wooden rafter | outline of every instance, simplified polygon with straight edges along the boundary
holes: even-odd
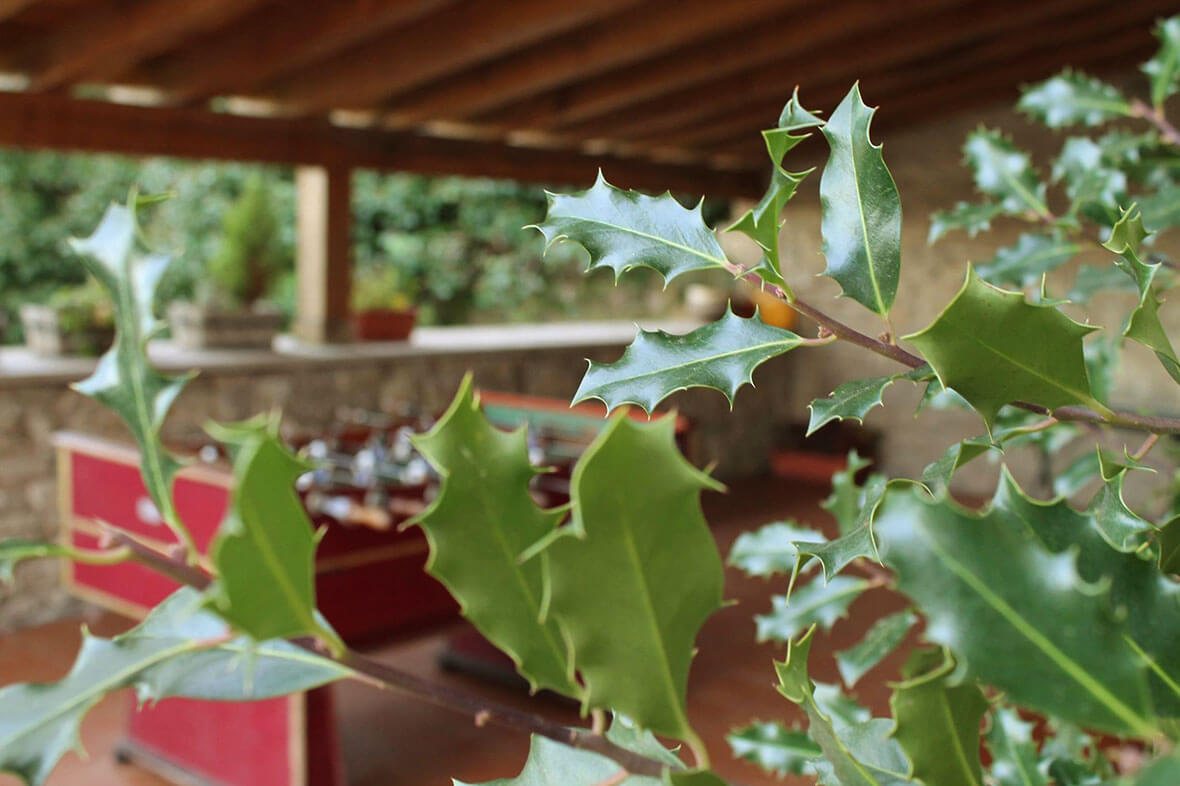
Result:
[[[672,9],[661,3],[646,3],[606,21],[574,31],[490,64],[479,66],[457,74],[441,84],[433,84],[388,104],[398,122],[409,124],[437,118],[457,119],[470,117],[563,84],[578,80],[646,58],[682,49],[686,44],[717,33],[753,24],[788,7],[803,5],[807,0],[750,0],[722,7],[714,0],[682,0]]]
[[[454,4],[456,0],[335,0],[331,2],[295,4],[287,7],[264,7],[238,25],[153,63],[132,81],[152,83],[159,86],[174,104],[192,105],[219,94],[246,94],[291,71],[328,58],[352,46]]]
[[[476,2],[469,0],[397,30],[395,43],[383,38],[354,48],[334,59],[303,69],[267,89],[274,97],[311,110],[338,108],[368,108],[433,80],[441,79],[464,69],[604,17],[636,3],[638,0],[580,0],[570,3],[547,0],[515,0],[511,2]]]
[[[99,5],[64,22],[45,40],[31,40],[16,61],[24,64],[30,77],[29,90],[42,91],[57,89],[72,83],[105,81],[144,60],[166,50],[185,38],[209,29],[214,29],[251,10],[260,0],[171,0],[167,2],[144,2],[131,7]]]
[[[737,196],[757,195],[765,187],[764,173],[758,168],[719,169],[708,162],[665,163],[578,150],[530,148],[497,142],[450,139],[409,133],[346,128],[300,119],[258,118],[215,113],[194,109],[149,108],[70,98],[54,94],[0,93],[0,146],[275,163],[367,168],[410,172],[508,178],[549,184],[589,186],[600,166],[613,181],[627,187]]]

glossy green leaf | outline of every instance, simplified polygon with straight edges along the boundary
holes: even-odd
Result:
[[[882,400],[885,390],[895,381],[902,378],[908,378],[915,381],[932,373],[927,365],[911,371],[884,376],[850,381],[840,384],[827,397],[813,400],[809,406],[810,416],[806,437],[834,420],[853,420],[861,423],[872,408],[882,405]]]
[[[798,557],[798,552],[795,546],[796,541],[816,542],[823,539],[822,533],[810,528],[801,526],[796,522],[792,520],[769,523],[754,531],[740,534],[735,540],[728,556],[728,564],[738,567],[751,576],[766,577],[776,574],[789,574],[794,570]]]
[[[1157,539],[1159,548],[1158,565],[1161,573],[1172,575],[1180,574],[1180,517],[1174,517],[1161,526],[1157,534]]]
[[[781,595],[772,597],[772,610],[770,614],[755,616],[758,641],[789,641],[810,627],[817,624],[828,630],[841,618],[846,616],[848,608],[854,600],[871,586],[865,579],[837,576],[825,583],[816,579],[801,588],[795,589],[789,597]]]
[[[867,673],[877,666],[900,645],[918,619],[910,610],[904,610],[879,619],[872,625],[857,644],[845,650],[837,652],[835,656],[838,668],[845,685],[851,688]]]
[[[98,401],[117,413],[132,433],[139,448],[143,481],[165,524],[190,551],[195,551],[191,537],[176,511],[171,494],[172,483],[181,466],[179,459],[165,449],[159,438],[159,431],[172,404],[190,377],[163,375],[149,364],[146,354],[146,342],[164,328],[164,323],[155,317],[156,295],[160,280],[171,261],[170,257],[157,254],[141,254],[136,249],[136,220],[133,208],[111,204],[93,234],[87,238],[71,240],[71,246],[80,256],[87,269],[110,295],[114,304],[116,331],[114,344],[100,359],[92,375],[73,385],[74,389]]]
[[[1117,118],[1129,116],[1131,112],[1130,104],[1117,89],[1110,85],[1075,71],[1067,70],[1043,82],[1025,89],[1018,104],[1018,109],[1041,121],[1050,128],[1059,128],[1074,125],[1096,126]]]
[[[318,538],[294,487],[296,478],[308,469],[277,438],[277,423],[265,417],[235,425],[210,425],[210,433],[231,449],[235,486],[227,512],[209,549],[218,576],[208,593],[217,613],[239,630],[257,639],[284,638],[307,635],[319,637],[337,651],[344,649],[337,635],[316,615],[314,559]]]
[[[1158,21],[1155,33],[1160,42],[1160,49],[1150,60],[1143,64],[1142,69],[1150,77],[1152,102],[1155,107],[1161,107],[1166,99],[1176,93],[1180,79],[1180,15]]]
[[[998,705],[991,714],[989,727],[985,737],[989,754],[992,760],[989,773],[996,786],[1048,786],[1048,782],[1038,767],[1037,745],[1032,736],[1034,724],[1022,720],[1016,710]]]
[[[1085,344],[1084,356],[1093,395],[1100,401],[1108,403],[1115,384],[1115,380],[1119,367],[1122,339],[1116,335],[1108,335]]]
[[[1158,308],[1161,302],[1153,285],[1160,268],[1159,263],[1149,263],[1139,258],[1141,242],[1148,236],[1139,209],[1132,205],[1121,217],[1112,230],[1109,239],[1102,245],[1120,257],[1115,264],[1134,281],[1139,291],[1139,300],[1129,317],[1123,331],[1124,336],[1152,350],[1169,375],[1180,384],[1180,361],[1159,317]]]
[[[983,778],[980,757],[980,723],[989,705],[979,687],[969,682],[958,683],[951,679],[956,662],[941,648],[914,650],[903,671],[904,680],[895,685],[890,701],[896,725],[892,735],[899,743],[911,765],[910,774],[913,779],[929,786],[982,786]]]
[[[990,283],[998,285],[1011,284],[1022,287],[1039,281],[1043,275],[1063,265],[1081,251],[1080,244],[1067,240],[1060,236],[1032,233],[1021,234],[1015,245],[998,250],[990,260],[977,266],[976,271],[979,276]]]
[[[781,724],[772,722],[759,722],[731,732],[727,737],[734,756],[756,764],[764,770],[782,776],[790,774],[801,775],[810,772],[809,763],[822,754],[821,748],[804,732],[787,728]]]
[[[831,480],[831,493],[821,504],[822,508],[829,512],[835,519],[842,534],[846,534],[854,530],[862,521],[861,513],[872,494],[866,494],[866,488],[871,485],[874,490],[885,481],[884,477],[874,473],[867,478],[865,486],[859,485],[856,481],[856,475],[862,470],[870,466],[872,461],[862,458],[854,449],[849,451],[845,468],[833,473]]]
[[[1030,212],[1040,215],[1049,215],[1045,200],[1046,185],[1040,181],[1027,153],[1017,149],[998,132],[982,128],[968,135],[964,148],[965,158],[973,173],[976,186],[980,192],[995,199],[1004,213],[1018,215]]]
[[[1118,217],[1117,209],[1126,204],[1128,182],[1126,174],[1121,170],[1105,164],[1104,151],[1099,144],[1086,137],[1070,137],[1064,144],[1061,153],[1054,164],[1052,174],[1054,182],[1064,182],[1067,195],[1071,201],[1071,212],[1081,208],[1085,214],[1105,225],[1112,225]],[[1102,208],[1097,212],[1085,210],[1085,206],[1096,206]]]
[[[871,712],[843,693],[839,685],[826,683],[814,682],[813,687],[813,696],[817,706],[836,728],[862,725],[867,723],[873,718]]]
[[[824,273],[840,283],[844,294],[882,316],[888,314],[896,294],[901,264],[901,205],[896,185],[884,162],[880,145],[873,145],[868,134],[873,112],[862,101],[858,85],[854,85],[822,129],[831,151],[821,179],[821,189],[823,252],[828,260]]]
[[[801,561],[806,557],[814,557],[822,565],[825,582],[829,582],[848,565],[861,558],[880,562],[870,519],[871,509],[865,511],[866,520],[849,532],[834,540],[821,543],[809,542],[796,542]],[[883,482],[880,486],[881,495],[885,492]],[[877,495],[876,502],[881,498]]]
[[[693,270],[726,268],[727,260],[712,230],[704,223],[700,204],[691,209],[684,207],[669,194],[653,197],[617,188],[607,183],[601,172],[592,188],[576,194],[549,194],[548,216],[537,227],[545,237],[548,246],[568,240],[582,246],[590,255],[589,269],[609,268],[617,278],[634,267],[649,267],[660,273],[666,281]]]
[[[888,493],[877,513],[875,529],[884,563],[895,571],[899,589],[913,600],[927,619],[926,638],[949,648],[961,661],[962,677],[996,685],[1015,703],[1108,731],[1151,735],[1155,732],[1143,663],[1124,638],[1124,628],[1111,611],[1110,598],[1080,575],[1071,553],[1053,553],[1036,543],[1002,511],[973,514],[944,499],[933,503],[913,492],[897,489]],[[1023,512],[1034,516],[1039,508],[1031,506]]]
[[[1002,212],[1000,206],[992,202],[972,203],[960,201],[950,211],[937,211],[931,215],[931,222],[927,240],[928,244],[934,244],[948,232],[954,230],[962,230],[971,238],[975,237],[979,232],[989,230],[993,219]]]
[[[556,621],[564,635],[572,663],[585,685],[585,703],[592,707],[608,707],[629,717],[645,729],[692,742],[695,738],[685,711],[685,691],[696,636],[703,622],[722,604],[723,566],[700,506],[700,491],[720,485],[688,463],[676,448],[672,417],[644,425],[624,417],[615,417],[576,464],[571,481],[572,520],[543,546],[547,586],[551,588],[545,618]]]
[[[1092,518],[1096,527],[1111,548],[1121,552],[1131,552],[1137,550],[1145,540],[1145,533],[1153,529],[1152,525],[1130,510],[1123,497],[1123,484],[1125,473],[1120,473],[1113,478],[1104,482],[1090,503],[1087,512]]]
[[[525,429],[505,433],[491,425],[482,414],[468,374],[445,414],[428,433],[413,438],[415,446],[442,477],[440,492],[425,511],[409,523],[421,526],[431,547],[426,570],[443,584],[459,603],[463,614],[486,638],[511,657],[533,690],[544,687],[575,698],[581,691],[571,675],[565,644],[555,622],[541,623],[543,596],[543,558],[522,563],[518,556],[537,541],[555,530],[564,512],[540,510],[529,494],[529,483],[540,470],[530,464]]]
[[[937,373],[941,383],[962,395],[981,415],[990,432],[1000,408],[1011,401],[1024,400],[1053,409],[1070,404],[1083,404],[1104,413],[1110,411],[1091,396],[1084,359],[1082,339],[1095,328],[1075,322],[1054,307],[1029,303],[1021,293],[1002,290],[987,283],[970,268],[962,289],[931,325],[906,338],[914,344]]]
[[[1140,195],[1136,197],[1142,216],[1144,227],[1151,232],[1160,232],[1167,229],[1180,226],[1180,185],[1173,183],[1167,183],[1160,186],[1156,191]]]
[[[992,448],[991,444],[987,439],[973,438],[957,442],[948,447],[941,457],[927,466],[920,477],[920,481],[933,497],[941,497],[947,493],[955,473],[959,468]]]
[[[824,758],[815,764],[821,784],[836,786],[889,786],[912,782],[906,775],[909,765],[897,742],[888,736],[893,723],[885,719],[874,719],[851,725],[836,722],[816,701],[815,686],[808,675],[808,662],[814,627],[797,640],[790,642],[786,660],[775,663],[779,692],[789,700],[803,708],[809,721],[808,734],[821,748]]]
[[[274,697],[313,688],[354,674],[350,669],[283,641],[254,642],[242,637],[230,638],[226,623],[201,608],[202,598],[194,589],[182,588],[161,603],[140,625],[112,639],[97,638],[84,630],[83,642],[72,669],[61,681],[51,684],[13,684],[0,689],[0,772],[8,772],[35,786],[44,783],[61,757],[71,750],[82,751],[78,727],[89,710],[108,693],[133,686],[141,702],[156,701],[173,696],[225,701],[238,701]]]
[[[659,402],[674,392],[692,387],[706,387],[721,391],[732,403],[738,389],[752,382],[753,372],[760,364],[799,346],[804,339],[789,331],[767,325],[757,317],[742,318],[728,310],[721,319],[683,335],[641,330],[619,360],[611,364],[600,364],[592,361],[573,399],[574,403],[590,399],[600,399],[611,409],[632,402],[650,413]]]

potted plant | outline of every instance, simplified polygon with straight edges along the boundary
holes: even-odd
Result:
[[[391,265],[366,266],[358,270],[353,283],[352,297],[354,336],[359,341],[390,341],[407,339],[413,330],[417,313],[412,306],[411,294],[400,271]]]
[[[20,307],[20,317],[24,332],[26,347],[36,354],[47,356],[76,355],[97,356],[109,347],[113,339],[113,315],[109,298],[95,280],[91,279],[84,284],[59,289],[43,304],[25,304]]]
[[[289,259],[280,242],[278,221],[274,213],[265,179],[258,173],[246,180],[240,196],[224,215],[222,243],[218,254],[208,262],[205,280],[198,284],[197,302],[172,302],[168,313],[173,339],[182,346],[189,348],[269,347],[274,335],[282,326],[283,317],[279,309],[265,300],[277,275],[288,265]]]

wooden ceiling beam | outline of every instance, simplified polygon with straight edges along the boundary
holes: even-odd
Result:
[[[262,0],[156,0],[137,4],[128,9],[124,4],[94,6],[91,10],[72,16],[51,33],[47,39],[30,41],[16,60],[30,79],[29,90],[49,91],[82,81],[100,82],[166,50],[185,38],[219,27],[248,12]]]
[[[392,97],[484,62],[595,21],[635,4],[639,0],[580,0],[570,3],[547,0],[514,0],[508,3],[468,0],[350,50],[334,58],[300,70],[266,88],[266,94],[308,111],[335,109],[369,109]]]
[[[878,29],[837,42],[821,50],[785,59],[730,80],[719,80],[692,90],[681,91],[634,108],[625,120],[600,118],[565,129],[568,134],[584,138],[604,137],[680,145],[683,132],[693,133],[698,127],[716,134],[712,139],[723,138],[726,127],[737,128],[748,122],[771,123],[789,95],[789,85],[800,84],[804,98],[816,105],[811,85],[845,81],[844,92],[857,78],[878,79],[881,70],[924,59],[944,59],[957,64],[980,40],[1013,44],[1013,33],[1028,27],[1039,28],[1052,20],[1057,38],[1057,16],[1067,9],[1081,9],[1084,25],[1102,24],[1102,15],[1090,13],[1107,4],[1100,0],[1083,3],[1073,0],[1032,3],[1006,0],[990,2],[983,6],[955,7],[947,12],[913,20],[902,29],[887,32]],[[750,120],[751,109],[755,114],[765,107],[762,121]],[[925,69],[918,78],[929,80],[933,72]],[[1011,45],[999,47],[1010,55]]]
[[[480,123],[505,128],[513,127],[560,131],[592,118],[615,117],[648,100],[701,83],[716,83],[719,79],[791,56],[820,51],[839,39],[896,24],[901,19],[955,5],[961,0],[897,0],[888,4],[875,0],[848,0],[766,19],[762,24],[728,35],[714,37],[689,51],[680,51],[624,69],[613,70],[599,78],[565,86],[532,99],[516,102],[474,118]]]
[[[551,88],[647,58],[675,51],[681,60],[688,60],[683,45],[728,30],[750,25],[788,7],[799,6],[807,0],[748,0],[722,7],[714,0],[680,0],[673,8],[663,3],[646,3],[610,19],[577,30],[498,61],[461,72],[440,84],[432,84],[387,104],[391,120],[406,125],[434,119],[465,119],[537,94]]]
[[[335,0],[265,7],[229,30],[178,51],[154,63],[133,81],[156,84],[167,93],[171,102],[180,105],[194,105],[220,94],[247,94],[291,71],[328,58],[349,47],[375,37],[395,27],[413,22],[456,2],[452,0]]]
[[[757,196],[765,187],[765,174],[757,169],[718,169],[703,162],[669,163],[578,150],[529,148],[497,142],[450,139],[398,132],[338,127],[319,120],[245,117],[195,109],[142,107],[70,98],[59,94],[0,93],[0,146],[204,159],[246,161],[294,165],[302,164],[513,179],[555,185],[590,186],[600,166],[611,180],[625,187],[727,196]]]

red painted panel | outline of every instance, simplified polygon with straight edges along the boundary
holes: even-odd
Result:
[[[424,572],[425,553],[356,566],[343,570],[318,574],[316,583],[318,608],[342,637],[350,644],[448,620],[458,615],[458,606],[443,586]]]

